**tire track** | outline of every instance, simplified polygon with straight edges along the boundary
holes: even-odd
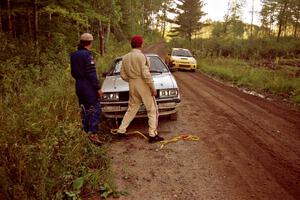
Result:
[[[188,74],[178,73],[175,75],[178,80],[180,86],[183,85],[184,90],[192,90],[191,95],[194,95],[195,102],[200,99],[206,103],[208,108],[217,116],[222,116],[234,125],[237,129],[234,134],[230,134],[230,136],[226,141],[229,145],[227,148],[233,148],[237,144],[230,145],[233,142],[229,140],[237,141],[238,145],[242,146],[248,157],[252,152],[256,152],[252,159],[263,166],[266,172],[270,173],[272,176],[267,178],[272,180],[273,176],[277,182],[288,192],[295,197],[299,197],[298,185],[299,187],[299,156],[289,152],[290,149],[283,150],[279,148],[275,151],[268,147],[270,142],[274,147],[274,140],[272,139],[264,141],[256,136],[256,134],[263,134],[264,138],[269,132],[262,127],[255,125],[258,123],[248,123],[249,117],[245,115],[219,97],[227,98],[228,102],[227,91],[221,92],[208,87],[213,83],[206,83],[206,81],[199,81],[197,75],[189,73]],[[283,152],[283,154],[287,153],[291,154],[287,160],[282,155],[277,155]],[[231,152],[231,155],[238,154],[238,149]],[[239,169],[244,174],[247,171]],[[278,146],[283,146],[279,142]],[[235,159],[240,159],[241,158],[235,157]],[[235,100],[231,98],[231,102]],[[242,130],[242,132],[236,131],[238,130]],[[223,150],[226,151],[226,146]],[[247,148],[251,147],[248,151]],[[254,170],[253,173],[257,173]]]

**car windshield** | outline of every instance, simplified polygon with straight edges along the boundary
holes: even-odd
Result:
[[[148,58],[150,61],[150,71],[152,74],[159,73],[164,73],[169,71],[168,69],[159,57],[155,56],[149,56]],[[112,75],[116,75],[120,74],[120,70],[122,65],[122,59],[118,59],[113,63],[112,70],[110,74]]]
[[[192,57],[192,55],[189,50],[181,49],[177,49],[179,50],[173,50],[172,55],[172,56],[187,57]]]

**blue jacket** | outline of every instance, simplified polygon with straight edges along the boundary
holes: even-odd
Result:
[[[92,105],[95,105],[98,101],[98,91],[100,88],[99,81],[97,75],[93,57],[90,51],[84,48],[79,48],[78,50],[72,53],[70,58],[71,62],[71,73],[74,78],[76,81],[76,93],[78,97],[79,101],[79,104],[83,104],[83,105],[88,107]]]

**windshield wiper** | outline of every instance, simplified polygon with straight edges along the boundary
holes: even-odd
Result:
[[[150,70],[150,73],[158,73],[162,74],[164,72],[157,70]]]

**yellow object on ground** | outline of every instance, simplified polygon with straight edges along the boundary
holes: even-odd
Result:
[[[163,149],[165,145],[169,144],[170,143],[176,142],[180,140],[198,141],[199,139],[199,137],[194,135],[184,134],[182,135],[180,135],[175,137],[171,139],[160,141],[161,144],[160,149]]]
[[[176,142],[180,140],[194,141],[198,141],[199,139],[199,137],[194,135],[184,134],[176,136],[171,139],[167,139],[167,140],[160,141],[161,144],[160,149],[163,149],[165,145],[166,145],[170,143]],[[148,137],[144,135],[144,134],[139,131],[131,131],[133,132],[124,133],[127,135],[132,135],[137,134],[143,137],[144,139],[148,140]],[[111,129],[111,133],[116,136],[118,129]]]

